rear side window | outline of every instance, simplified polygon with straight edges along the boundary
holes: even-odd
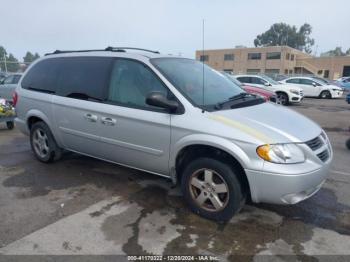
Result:
[[[251,77],[238,77],[237,79],[242,83],[251,83]]]
[[[59,67],[59,59],[47,59],[37,63],[37,64],[33,66],[25,76],[21,82],[22,88],[27,89],[48,93],[52,93],[52,94],[56,93],[56,80]]]
[[[60,70],[57,81],[58,88],[57,95],[86,100],[92,100],[105,101],[107,97],[107,87],[109,79],[110,68],[113,58],[107,57],[70,57],[66,58],[60,58]]]
[[[290,79],[285,81],[288,83],[290,83],[299,84],[300,82],[300,80],[298,79]]]
[[[264,85],[264,84],[268,82],[260,78],[256,77],[251,77],[252,80],[251,83],[256,84]]]
[[[313,85],[315,82],[311,80],[307,79],[300,79],[300,84],[309,85]]]

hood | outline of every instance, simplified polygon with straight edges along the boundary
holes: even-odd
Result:
[[[284,83],[283,83],[279,85],[273,85],[271,86],[275,89],[283,90],[284,89],[290,90],[292,89],[296,90],[300,92],[302,89],[301,87],[296,84]]]
[[[320,135],[322,130],[316,123],[304,116],[292,110],[288,109],[283,106],[277,105],[270,103],[265,103],[253,106],[228,110],[224,110],[211,113],[216,116],[218,121],[237,129],[245,133],[258,140],[262,137],[270,143],[306,142]],[[230,121],[234,124],[229,125]]]
[[[342,88],[335,85],[328,85],[329,88],[337,90],[342,91]]]

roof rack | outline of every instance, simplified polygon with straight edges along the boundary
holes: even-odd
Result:
[[[159,54],[159,51],[150,50],[146,49],[130,47],[110,47],[110,46],[104,49],[99,49],[81,50],[55,50],[54,52],[45,54],[45,56],[50,55],[59,54],[70,53],[89,52],[107,51],[116,52],[126,52],[126,50],[136,50],[154,53]]]

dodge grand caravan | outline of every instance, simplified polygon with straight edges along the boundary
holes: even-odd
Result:
[[[242,206],[248,197],[254,202],[282,204],[295,204],[311,196],[320,189],[327,176],[333,154],[331,146],[326,134],[317,124],[293,111],[272,103],[264,101],[261,97],[246,93],[223,75],[198,61],[162,55],[157,52],[144,50],[132,51],[128,48],[108,48],[101,50],[69,51],[57,51],[34,62],[20,80],[14,96],[17,112],[16,124],[21,131],[29,135],[32,149],[38,161],[46,163],[58,160],[65,149],[71,151],[145,171],[171,179],[175,183],[180,183],[184,197],[192,211],[206,218],[221,221],[229,220]]]

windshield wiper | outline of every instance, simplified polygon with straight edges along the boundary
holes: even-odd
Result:
[[[242,92],[238,94],[228,98],[228,99],[222,102],[217,103],[215,106],[216,109],[221,109],[224,104],[234,101],[242,99],[248,97],[255,97],[257,96],[244,92]]]

